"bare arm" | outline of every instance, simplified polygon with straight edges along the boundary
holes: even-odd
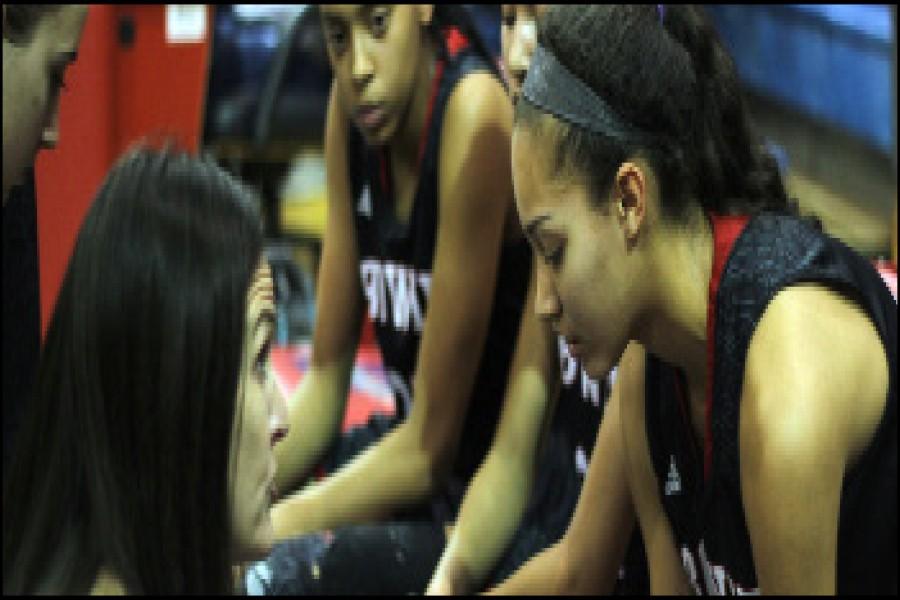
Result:
[[[574,514],[565,534],[559,542],[532,558],[507,580],[488,593],[492,594],[607,594],[612,593],[635,521],[626,475],[626,459],[623,446],[620,416],[621,376],[617,380],[600,425],[586,478]]]
[[[440,221],[427,318],[423,332],[414,381],[415,400],[408,419],[334,475],[289,500],[302,516],[280,531],[298,533],[346,524],[385,519],[394,511],[423,501],[443,478],[455,456],[474,379],[480,361],[490,316],[505,217],[512,201],[509,150],[511,107],[502,87],[488,74],[473,74],[462,81],[449,100],[443,130],[440,164]],[[274,525],[279,536],[277,518]]]
[[[326,153],[328,198],[328,208],[324,246],[317,284],[317,311],[310,368],[288,403],[290,430],[288,436],[274,448],[278,465],[276,484],[283,494],[297,488],[339,432],[340,423],[344,412],[352,367],[358,342],[363,305],[357,268],[358,258],[353,226],[346,160],[346,123],[333,89],[329,102],[326,129]],[[285,508],[278,505],[276,514]]]
[[[519,525],[527,504],[534,477],[537,455],[542,435],[552,416],[558,376],[550,332],[534,313],[534,280],[532,276],[527,302],[523,316],[500,422],[491,450],[466,492],[455,527],[428,588],[427,594],[466,594],[477,590],[503,553]]]
[[[631,492],[639,522],[646,553],[652,594],[678,595],[689,594],[693,592],[681,561],[670,526],[659,498],[656,475],[651,462],[647,440],[644,407],[644,389],[645,359],[644,349],[633,341],[624,352],[616,383],[621,383],[626,392],[622,395],[622,428],[627,464],[627,473]]]
[[[751,342],[746,365],[740,426],[741,480],[744,508],[760,590],[764,594],[832,594],[836,593],[838,523],[843,475],[872,439],[886,400],[888,369],[884,351],[874,327],[857,306],[822,287],[807,285],[785,289],[773,299],[763,316]]]

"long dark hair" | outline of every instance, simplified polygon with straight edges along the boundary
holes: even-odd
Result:
[[[87,593],[101,565],[109,567],[130,593],[230,593],[233,555],[228,466],[234,421],[240,417],[237,394],[243,348],[246,294],[261,255],[262,237],[254,196],[211,161],[168,150],[139,149],[124,157],[109,173],[80,230],[42,350],[36,393],[29,406],[10,472],[5,473],[3,511],[3,593]]]
[[[788,199],[777,164],[755,137],[733,62],[701,9],[687,5],[666,5],[664,13],[655,5],[553,6],[539,22],[538,43],[554,54],[558,60],[607,102],[620,117],[651,136],[653,141],[622,141],[563,124],[555,141],[556,169],[570,166],[587,177],[594,200],[599,203],[607,194],[617,167],[628,157],[639,153],[647,158],[659,177],[663,215],[683,220],[693,198],[704,210],[725,214],[753,214],[764,211],[796,212],[796,203]],[[546,115],[523,98],[516,106],[516,124],[537,125]]]

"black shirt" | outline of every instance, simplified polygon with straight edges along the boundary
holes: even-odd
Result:
[[[686,570],[696,590],[708,593],[736,593],[757,590],[758,584],[742,501],[740,482],[739,415],[744,369],[749,342],[767,305],[777,292],[801,281],[822,283],[859,305],[874,324],[886,353],[890,373],[885,410],[871,443],[855,465],[844,475],[840,506],[837,557],[837,593],[897,593],[897,419],[896,415],[897,317],[895,301],[872,265],[839,241],[823,233],[804,220],[791,216],[767,214],[750,219],[728,253],[715,298],[712,343],[713,385],[705,448],[700,448],[692,432],[684,397],[684,373],[652,355],[647,354],[645,404],[648,442],[662,502]]]
[[[469,73],[491,70],[470,45],[449,43],[441,52],[436,69],[437,84],[425,129],[424,149],[420,165],[419,178],[408,223],[399,222],[394,215],[389,156],[384,148],[367,147],[357,129],[350,128],[348,148],[355,230],[359,251],[361,284],[389,380],[395,392],[398,417],[406,418],[413,400],[412,384],[428,303],[440,213],[438,189],[440,139],[446,104],[453,89]],[[498,419],[528,283],[531,255],[526,241],[522,239],[502,248],[488,333],[475,381],[453,472],[465,480],[469,479],[488,451]],[[455,32],[446,39],[458,42],[461,37]]]
[[[565,438],[571,451],[569,467],[577,473],[580,479],[584,478],[595,442],[596,436],[609,395],[608,379],[596,380],[587,375],[580,362],[571,355],[563,336],[557,336],[557,347],[560,367],[561,383],[558,402],[552,423],[552,429]]]

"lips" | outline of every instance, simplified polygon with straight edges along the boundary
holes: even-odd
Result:
[[[363,127],[369,130],[373,130],[378,129],[383,124],[386,119],[387,115],[382,105],[378,104],[362,104],[355,113],[357,122]]]

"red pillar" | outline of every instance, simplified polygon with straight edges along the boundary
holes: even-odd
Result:
[[[207,80],[211,14],[206,10],[206,33],[201,41],[188,43],[171,43],[166,36],[166,5],[90,5],[77,60],[66,74],[66,90],[61,94],[59,122],[60,142],[55,150],[39,152],[35,170],[37,207],[42,339],[45,332],[80,225],[107,171],[122,151],[143,136],[164,134],[173,136],[188,150],[197,150],[200,141]],[[132,19],[134,36],[131,45],[120,41],[120,23]]]

